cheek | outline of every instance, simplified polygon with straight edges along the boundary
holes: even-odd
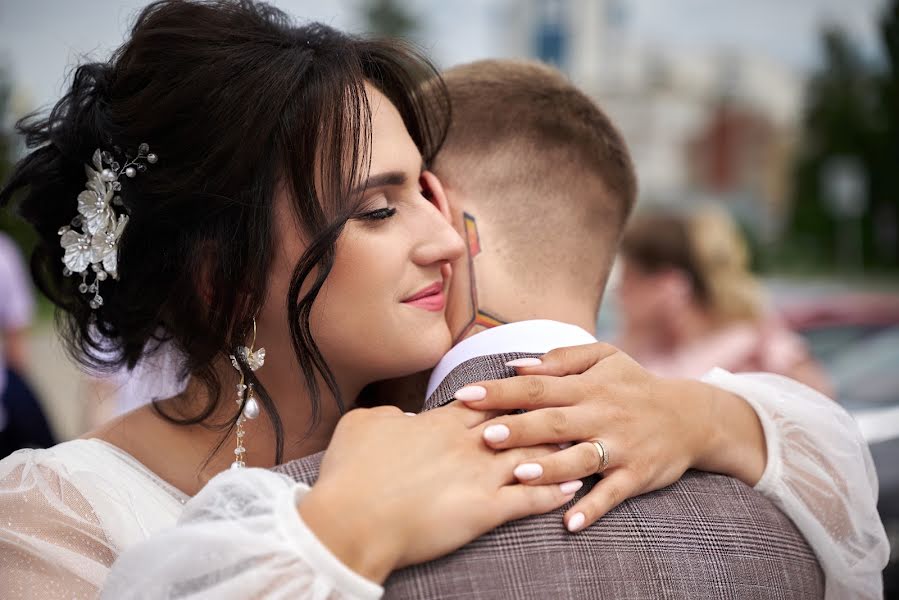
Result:
[[[277,250],[272,262],[268,279],[268,286],[265,299],[259,313],[259,320],[267,324],[272,331],[286,331],[287,315],[286,300],[291,281],[293,269],[302,254],[304,247],[297,237],[291,236],[288,240],[276,245]]]
[[[641,319],[649,317],[656,311],[658,305],[657,298],[657,293],[651,284],[647,285],[645,280],[631,280],[625,285],[621,285],[621,292],[622,312],[627,314],[632,318],[639,318]]]
[[[633,285],[632,281],[628,278],[622,277],[618,283],[616,290],[618,296],[624,301],[630,298],[633,294]]]
[[[647,279],[642,287],[641,295],[648,306],[656,307],[668,301],[668,296],[662,283],[651,279]]]
[[[384,312],[396,278],[389,260],[381,254],[375,244],[364,244],[352,236],[344,235],[337,244],[334,265],[319,294],[310,319],[314,337],[328,359],[332,355],[358,355],[359,338],[370,340],[371,335],[378,335],[378,329],[385,319]],[[334,356],[333,360],[339,360],[339,356]]]
[[[645,286],[642,279],[636,276],[629,276],[627,277],[622,277],[618,287],[618,293],[623,303],[630,305],[637,305],[645,303],[646,298],[645,293]]]
[[[357,236],[350,233],[342,237],[337,247],[335,263],[314,305],[310,320],[313,336],[327,362],[335,372],[344,371],[373,380],[409,374],[433,366],[449,346],[449,334],[443,318],[430,319],[439,327],[426,323],[424,328],[409,322],[409,308],[399,303],[406,294],[416,291],[404,288],[420,283],[420,278],[410,278],[411,263],[398,236],[383,236],[361,232]]]

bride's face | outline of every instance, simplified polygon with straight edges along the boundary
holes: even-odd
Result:
[[[375,88],[366,88],[372,112],[371,155],[368,183],[361,209],[367,218],[349,220],[336,245],[335,263],[313,307],[309,324],[315,341],[337,379],[363,385],[376,380],[410,374],[433,366],[450,347],[451,339],[445,319],[445,300],[451,272],[448,262],[458,258],[464,250],[462,240],[449,223],[446,208],[431,198],[430,174],[423,177],[422,158],[394,105]],[[285,240],[275,264],[271,299],[285,298],[287,281],[276,273],[289,274],[305,247],[295,232],[292,237],[280,236]],[[286,309],[282,300],[277,305],[286,321]],[[278,219],[281,224],[292,219]]]

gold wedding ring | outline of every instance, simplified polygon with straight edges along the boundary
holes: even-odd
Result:
[[[595,473],[599,474],[603,473],[607,468],[609,464],[609,454],[601,440],[595,439],[588,442],[594,446],[598,453],[599,465]]]

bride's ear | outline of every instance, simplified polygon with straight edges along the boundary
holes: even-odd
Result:
[[[451,224],[453,223],[451,212],[445,189],[437,176],[430,171],[424,171],[421,176],[421,184],[425,195],[438,209],[447,221]]]

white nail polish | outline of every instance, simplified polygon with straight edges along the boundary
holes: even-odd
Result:
[[[486,428],[483,433],[483,436],[486,441],[496,443],[506,440],[510,436],[510,431],[508,427],[504,425],[491,425]]]
[[[534,463],[526,463],[517,466],[514,470],[513,473],[517,479],[524,481],[532,480],[541,476],[543,472],[543,469],[541,465]]]
[[[538,358],[521,358],[506,362],[505,365],[509,367],[533,367],[537,366],[542,365],[542,361]]]
[[[472,401],[483,400],[487,394],[486,388],[479,386],[467,386],[455,391],[454,398],[461,401]]]
[[[579,530],[583,525],[585,521],[585,517],[583,513],[578,512],[569,519],[567,528],[571,532],[575,532]]]
[[[560,484],[560,489],[563,494],[566,495],[574,494],[576,492],[583,486],[583,482],[580,480],[575,480]]]
[[[572,446],[572,442],[564,442],[558,444],[559,449],[562,450],[566,449]]]
[[[409,416],[416,416],[416,413],[412,412],[404,412],[404,415]]]

